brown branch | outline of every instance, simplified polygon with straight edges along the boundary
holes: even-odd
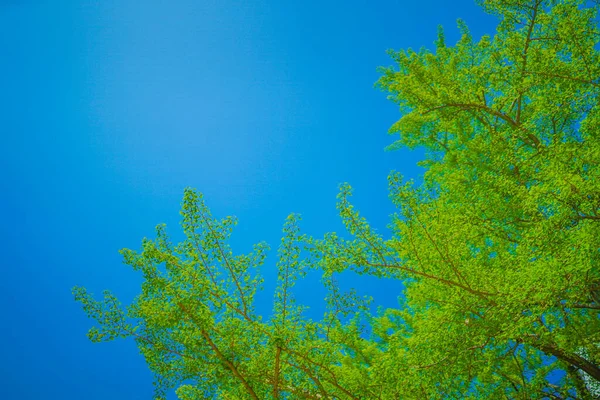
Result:
[[[223,303],[232,310],[234,311],[247,321],[254,324],[254,320],[247,314],[245,312],[229,302],[226,298],[221,297],[219,293],[209,288],[209,292],[217,299]],[[191,276],[194,281],[195,282],[199,281],[198,280],[196,276],[192,274]]]
[[[179,352],[171,349],[165,346],[158,345],[152,341],[152,340],[145,336],[140,335],[136,333],[132,330],[127,329],[125,326],[125,322],[122,315],[117,322],[118,328],[123,330],[127,334],[135,337],[148,343],[157,348],[159,348],[168,352],[179,356],[183,358],[187,358],[192,360],[199,361],[199,359]],[[118,308],[115,302],[114,298],[110,300],[112,301],[113,307]]]
[[[494,296],[497,294],[488,292],[476,290],[468,287],[457,282],[453,281],[430,274],[418,271],[411,268],[398,265],[389,265],[366,263],[369,265],[375,267],[384,267],[398,269],[419,276],[438,281],[447,285],[457,287],[462,289],[472,294],[485,299],[495,306],[496,302],[492,300],[487,297],[489,296]]]
[[[214,240],[218,250],[233,280],[240,295],[240,299],[242,303],[244,314],[248,315],[248,307],[246,301],[244,297],[244,292],[241,288],[238,278],[235,273],[229,262],[229,261],[225,255],[217,236],[214,230],[205,215],[201,213],[200,215],[203,220],[207,226]]]
[[[590,79],[592,80],[585,79],[569,76],[562,75],[551,73],[527,71],[526,70],[525,74],[538,75],[543,76],[551,78],[558,78],[576,82],[587,84],[597,87],[600,86],[600,84],[593,82],[597,80],[600,78]]]
[[[326,391],[323,385],[320,380],[305,367],[291,363],[290,361],[286,360],[286,363],[291,366],[300,370],[307,374],[308,377],[314,382],[318,389],[321,394],[322,395],[317,395],[318,398],[322,397],[326,399],[330,397]]]
[[[198,255],[202,262],[202,264],[205,270],[208,274],[211,281],[217,288],[218,286],[218,282],[217,284],[216,279],[207,261],[204,256],[203,250],[198,242],[198,240],[196,236],[196,228],[197,230],[196,224],[191,223],[191,227],[192,225],[193,241]]]
[[[374,245],[368,238],[360,226],[356,221],[354,217],[350,211],[348,211],[348,213],[352,222],[362,235],[364,240],[366,241],[371,248],[375,250],[381,259],[384,264],[387,264],[385,258],[381,252],[381,250]]]
[[[580,356],[576,354],[569,353],[560,348],[555,344],[551,343],[549,344],[533,343],[520,339],[523,342],[527,343],[533,347],[538,349],[547,354],[550,354],[572,366],[588,374],[596,380],[600,382],[600,367]]]
[[[421,114],[424,115],[437,110],[449,107],[455,107],[462,108],[466,110],[471,109],[478,109],[482,110],[507,122],[510,126],[514,128],[518,128],[519,126],[510,116],[494,109],[486,105],[477,104],[473,103],[450,103],[432,108]]]
[[[285,277],[283,287],[282,311],[282,322],[284,329],[287,315],[287,306],[288,292],[289,268],[290,264],[289,253],[288,258],[286,262],[285,271]],[[289,242],[286,247],[288,252],[291,252]]]
[[[206,271],[213,285],[218,289],[219,285],[216,280],[216,278],[211,270],[209,265],[203,254],[203,250],[199,244],[197,238],[195,237],[196,229],[196,225],[191,223],[192,227],[194,236],[194,244],[205,271]],[[222,298],[218,293],[219,292],[209,289],[209,292],[217,299],[225,304],[231,309],[237,313],[245,319],[250,322],[254,322],[245,311],[240,309],[232,304],[226,299]],[[197,278],[195,275],[191,275],[194,281],[197,282]]]
[[[519,371],[521,380],[523,385],[523,389],[525,390],[527,396],[528,389],[527,386],[527,381],[526,381],[524,369],[520,362],[515,353],[514,349],[511,353],[513,361],[515,362]]]
[[[444,255],[437,245],[437,243],[430,234],[429,231],[425,225],[419,218],[417,213],[409,206],[412,211],[415,218],[423,230],[426,234],[430,242],[431,242],[443,261],[447,263],[453,271],[457,278],[457,279],[462,281],[465,285],[471,289],[471,287],[464,277],[462,275],[458,269],[451,260],[449,256],[444,257]]]
[[[577,397],[587,400],[591,400],[593,398],[590,394],[586,384],[582,377],[579,373],[577,368],[573,366],[569,366],[567,369],[567,374],[573,381],[576,389]]]
[[[600,310],[600,305],[598,304],[574,304],[566,307],[574,308],[585,309],[589,309]]]
[[[218,289],[219,285],[217,282],[216,278],[210,268],[206,259],[203,254],[203,250],[199,244],[197,238],[195,237],[197,226],[196,228],[196,224],[191,224],[194,235],[194,244],[205,271],[207,272],[210,279],[214,286]],[[212,289],[208,289],[214,297],[218,299],[249,322],[254,322],[248,314],[246,309],[242,310],[232,304],[226,299],[222,298],[218,293],[218,291],[213,291]],[[192,275],[192,278],[197,281],[196,275]],[[202,218],[206,221],[206,218]],[[218,246],[218,240],[217,243]]]
[[[254,400],[259,400],[259,398],[249,384],[244,378],[234,364],[224,356],[205,330],[201,330],[201,334],[206,340],[217,356],[231,371],[240,381],[246,390]]]
[[[206,330],[202,326],[202,324],[197,323],[194,317],[182,303],[178,302],[177,304],[182,311],[191,319],[198,328],[200,328],[200,332],[219,359],[223,363],[224,363],[233,374],[242,384],[251,397],[256,400],[259,400],[259,398],[256,394],[253,389],[242,375],[237,368],[220,350],[216,345]]]
[[[500,371],[497,371],[496,373],[508,381],[511,385],[515,391],[517,393],[521,392],[520,391],[517,385],[520,383],[514,381],[513,378],[512,378],[505,374]],[[507,398],[509,397],[507,396],[506,396]]]
[[[592,220],[600,220],[600,216],[590,215],[578,215],[575,217],[576,219],[585,220],[585,219]]]
[[[331,376],[332,380],[327,381],[340,390],[349,397],[354,400],[360,400],[346,389],[339,384],[338,385],[336,374],[329,368],[323,364],[310,359],[310,358],[289,348],[285,348],[284,350],[291,354],[301,358],[308,362],[317,366],[321,368],[325,371]]]
[[[473,109],[478,109],[482,110],[507,122],[510,127],[523,131],[527,134],[527,138],[531,141],[533,146],[537,148],[540,144],[539,139],[534,135],[527,131],[520,123],[516,121],[508,115],[494,109],[488,106],[474,103],[450,103],[432,108],[421,114],[425,115],[431,112],[448,107],[457,107],[462,108],[466,110]],[[518,100],[517,98],[515,102]]]
[[[446,355],[446,356],[437,361],[430,364],[424,365],[420,365],[415,367],[415,368],[420,369],[428,369],[442,363],[444,361],[449,358],[449,355]]]
[[[274,399],[279,399],[279,383],[280,369],[280,365],[281,347],[278,346],[276,350],[275,360],[274,375],[273,391],[273,395]]]
[[[523,51],[523,63],[521,73],[521,81],[525,74],[527,62],[528,50],[531,42],[531,38],[533,30],[535,25],[538,9],[540,5],[540,1],[538,0],[533,7],[532,12],[532,16],[530,21],[526,38]],[[520,124],[521,117],[522,103],[523,92],[520,92],[517,103],[517,108],[516,123]]]
[[[185,358],[196,361],[200,361],[199,359],[179,352],[171,349],[165,346],[159,345],[152,341],[152,340],[145,336],[140,335],[123,327],[120,328],[128,334],[146,342],[159,349],[164,350],[172,354]]]

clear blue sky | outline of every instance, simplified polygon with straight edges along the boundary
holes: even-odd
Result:
[[[81,284],[97,294],[109,288],[127,304],[137,293],[140,278],[121,263],[118,248],[138,248],[142,237],[152,235],[155,224],[165,222],[176,239],[179,234],[179,208],[184,187],[191,186],[203,192],[215,216],[236,215],[240,222],[233,238],[234,251],[248,251],[253,243],[263,240],[277,246],[283,221],[291,211],[303,214],[303,231],[318,236],[341,227],[334,207],[338,184],[347,181],[355,187],[355,204],[378,230],[384,233],[393,208],[387,198],[386,178],[392,168],[417,178],[419,151],[383,152],[394,139],[385,132],[399,117],[397,107],[372,86],[378,77],[376,66],[392,64],[384,50],[433,46],[438,23],[446,27],[448,42],[457,40],[456,18],[466,19],[475,37],[494,32],[495,20],[481,11],[472,0],[390,1],[337,1],[127,0],[79,1],[4,0],[0,2],[0,137],[0,217],[3,278],[0,282],[0,300],[2,308],[0,392],[1,399],[151,399],[152,377],[132,340],[93,345],[84,335],[92,324],[72,298],[70,287]],[[378,305],[394,306],[401,284],[348,276],[343,283],[373,295]],[[321,313],[323,293],[312,277],[297,285],[298,299],[312,306],[311,317]],[[275,248],[263,271],[267,279],[259,307],[267,308],[272,298]]]

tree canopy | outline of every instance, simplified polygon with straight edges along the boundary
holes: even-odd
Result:
[[[185,241],[172,245],[163,226],[158,226],[156,239],[143,239],[141,251],[121,250],[125,263],[143,274],[142,293],[125,310],[110,292],[97,301],[83,288],[74,288],[75,297],[98,323],[88,334],[96,342],[132,336],[156,377],[156,398],[161,398],[173,387],[180,399],[434,399],[438,398],[561,399],[600,397],[600,187],[600,75],[598,3],[580,0],[485,0],[480,6],[500,19],[495,36],[474,40],[463,21],[458,23],[462,36],[454,46],[447,46],[441,28],[434,50],[389,52],[396,66],[382,69],[378,84],[400,108],[402,118],[389,130],[399,138],[391,147],[426,148],[424,181],[417,186],[394,171],[389,178],[390,198],[399,211],[391,220],[392,238],[382,238],[350,203],[351,186],[341,185],[337,208],[348,233],[314,238],[299,233],[299,216],[292,214],[286,220],[278,253],[278,283],[270,319],[257,314],[252,301],[262,282],[259,271],[265,260],[268,245],[259,243],[250,254],[235,255],[227,242],[237,220],[213,218],[200,193],[186,189],[181,212]],[[406,288],[397,307],[370,313],[369,300],[340,290],[334,275],[346,271],[401,280]],[[293,297],[293,285],[310,269],[321,270],[328,291],[327,311],[320,321],[307,319]]]

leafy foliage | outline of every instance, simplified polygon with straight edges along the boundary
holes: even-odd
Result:
[[[463,36],[454,47],[446,46],[442,29],[434,50],[390,52],[397,65],[383,69],[378,85],[399,105],[403,117],[389,130],[400,137],[391,147],[424,147],[427,151],[423,184],[417,187],[397,173],[390,174],[390,198],[399,209],[391,224],[394,235],[387,240],[373,230],[350,203],[351,187],[342,185],[337,206],[351,240],[330,232],[320,240],[300,235],[297,215],[288,216],[278,254],[278,281],[272,318],[265,320],[253,310],[254,296],[262,281],[257,271],[264,262],[267,246],[259,243],[249,255],[234,255],[227,244],[235,219],[214,219],[198,192],[185,190],[182,213],[185,241],[172,245],[161,225],[155,240],[144,239],[141,251],[123,250],[124,262],[144,274],[142,292],[126,312],[108,291],[103,301],[96,301],[82,288],[74,288],[75,297],[99,324],[88,333],[93,342],[133,336],[156,377],[157,399],[176,386],[180,399],[222,398],[227,399],[306,399],[551,398],[592,398],[600,395],[600,168],[600,58],[596,3],[574,0],[487,0],[480,5],[501,19],[495,36],[474,41],[464,23],[458,22]],[[401,279],[407,287],[399,307],[369,314],[369,300],[339,290],[334,275],[350,269],[360,274]],[[305,318],[293,297],[293,284],[310,268],[321,270],[328,291],[326,315],[318,322]],[[548,374],[564,371],[561,377],[549,381]]]

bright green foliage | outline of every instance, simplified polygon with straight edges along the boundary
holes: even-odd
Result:
[[[471,392],[476,396],[523,398],[535,398],[550,390],[544,378],[550,369],[561,368],[569,372],[556,396],[567,396],[565,388],[581,386],[576,369],[585,371],[600,381],[600,325],[598,317],[600,290],[600,213],[600,109],[597,105],[600,81],[600,57],[595,47],[600,39],[595,14],[597,7],[584,8],[583,1],[488,1],[484,7],[502,18],[496,37],[473,42],[464,24],[459,24],[464,35],[454,48],[445,47],[441,34],[435,53],[409,51],[392,54],[399,67],[385,70],[379,83],[401,107],[404,116],[391,129],[401,137],[396,145],[422,146],[430,151],[424,185],[416,190],[401,183],[400,176],[391,175],[392,198],[402,211],[394,223],[397,236],[388,243],[402,260],[402,265],[422,274],[407,290],[411,331],[409,347],[423,349],[410,354],[419,358],[407,364],[427,365],[427,375],[436,376],[450,370],[448,381],[438,382],[437,390],[449,394]],[[430,336],[442,326],[447,332]]]
[[[236,220],[229,218],[220,221],[212,217],[201,196],[188,188],[183,199],[182,216],[186,240],[177,245],[170,244],[163,226],[157,227],[157,239],[143,241],[141,253],[126,249],[122,251],[125,263],[142,272],[145,280],[142,286],[142,293],[124,313],[114,296],[106,291],[104,301],[96,301],[82,288],[74,288],[75,299],[82,303],[85,311],[99,322],[100,328],[91,328],[89,338],[96,342],[122,337],[133,337],[157,379],[157,398],[163,398],[166,389],[178,387],[177,392],[181,399],[202,399],[207,398],[244,399],[327,397],[353,391],[355,384],[351,372],[335,366],[342,356],[342,348],[338,342],[347,337],[358,341],[356,325],[342,326],[337,317],[355,312],[363,303],[353,294],[342,294],[332,278],[325,280],[332,293],[328,298],[329,309],[323,323],[315,323],[302,319],[302,308],[294,303],[292,289],[297,278],[302,277],[310,259],[303,257],[297,215],[289,216],[284,226],[284,236],[279,249],[278,276],[279,283],[275,296],[273,318],[266,322],[253,311],[253,296],[262,282],[256,271],[264,261],[266,245],[258,244],[250,255],[234,256],[226,243]],[[181,386],[181,382],[192,382]]]
[[[190,189],[185,192],[182,212],[185,241],[177,245],[170,244],[162,226],[158,228],[156,240],[144,240],[141,251],[122,250],[125,262],[144,274],[142,293],[125,313],[110,293],[99,303],[79,287],[73,291],[87,313],[100,324],[88,334],[93,341],[133,336],[157,378],[157,397],[173,386],[181,399],[429,399],[446,398],[533,399],[538,398],[571,399],[600,397],[600,133],[600,70],[598,5],[588,1],[482,0],[483,8],[501,18],[496,36],[474,41],[463,22],[458,22],[463,38],[453,47],[446,47],[442,30],[434,50],[392,52],[397,67],[384,69],[379,84],[400,107],[403,116],[390,130],[400,138],[392,147],[422,147],[427,150],[425,179],[418,188],[394,172],[390,177],[390,197],[399,210],[391,224],[394,234],[388,241],[377,234],[350,204],[351,187],[342,185],[337,206],[351,239],[331,233],[319,240],[299,235],[297,215],[286,220],[277,266],[279,274],[272,319],[264,321],[253,309],[253,296],[262,283],[257,271],[264,261],[267,245],[259,244],[250,255],[234,256],[226,243],[236,220],[212,218],[200,195]],[[368,314],[369,300],[339,290],[334,275],[349,269],[361,274],[400,279],[407,288],[399,308]],[[320,323],[307,320],[291,295],[295,281],[311,268],[320,269],[329,292],[326,315]],[[547,381],[547,374],[558,369],[566,372],[558,384]]]

